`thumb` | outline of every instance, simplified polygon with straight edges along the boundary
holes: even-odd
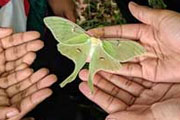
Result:
[[[143,113],[136,111],[121,111],[123,112],[119,112],[108,115],[105,120],[154,120],[154,119],[151,112],[143,112],[145,113],[141,112]]]
[[[5,120],[9,118],[11,118],[19,114],[19,113],[18,109],[11,107],[0,107],[0,120]]]
[[[168,15],[169,15],[170,12],[167,10],[153,9],[145,6],[141,6],[133,2],[130,2],[129,5],[130,13],[131,11],[132,15],[140,21],[146,24],[148,24],[154,26],[155,28],[158,27],[158,26],[162,19],[163,19]]]

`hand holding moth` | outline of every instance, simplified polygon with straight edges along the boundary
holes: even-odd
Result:
[[[93,86],[92,81],[96,72],[102,70],[111,72],[115,72],[122,68],[122,63],[123,63],[128,61],[135,57],[142,55],[145,51],[143,47],[139,44],[136,42],[129,40],[119,39],[113,40],[115,41],[107,40],[101,40],[98,38],[92,37],[87,34],[81,27],[74,23],[66,19],[59,17],[48,17],[44,19],[46,26],[50,29],[53,34],[55,38],[59,43],[57,46],[60,53],[65,56],[67,57],[74,62],[75,66],[73,73],[63,82],[59,85],[62,87],[71,82],[76,78],[79,72],[83,67],[86,63],[88,58],[90,59],[89,69],[90,71],[89,78],[89,82],[88,82],[91,89],[93,92]]]
[[[175,120],[179,118],[180,106],[180,101],[179,103],[180,98],[179,94],[180,90],[180,84],[178,83],[175,84],[171,82],[169,83],[155,83],[138,78],[131,78],[125,77],[118,75],[105,72],[102,72],[102,71],[95,75],[93,82],[94,86],[94,94],[91,94],[90,90],[87,83],[88,77],[88,70],[82,70],[79,75],[80,77],[83,81],[80,85],[79,87],[81,92],[89,99],[94,102],[98,105],[105,111],[109,114],[106,119],[107,120]]]
[[[131,13],[139,20],[143,23],[141,24],[133,24],[118,26],[114,26],[95,29],[89,31],[89,33],[96,36],[105,37],[116,37],[114,38],[121,37],[131,39],[133,39],[141,44],[146,50],[145,55],[126,64],[116,73],[122,75],[134,77],[138,77],[144,79],[155,82],[180,82],[180,73],[179,75],[180,67],[180,14],[172,11],[151,9],[146,7],[140,6],[134,3],[130,3],[129,5]]]

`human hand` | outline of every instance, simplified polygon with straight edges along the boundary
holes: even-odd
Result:
[[[94,85],[94,94],[91,94],[91,92],[89,88],[87,83],[88,77],[88,70],[84,70],[80,72],[80,77],[84,82],[81,83],[79,87],[81,92],[89,99],[96,103],[98,105],[103,109],[109,114],[106,119],[107,120],[177,120],[179,119],[180,107],[180,95],[179,97],[180,89],[180,84],[166,83],[155,83],[147,81],[142,79],[136,78],[129,78],[105,72],[100,72],[95,76],[93,81]]]
[[[133,39],[140,43],[146,50],[146,54],[143,56],[124,64],[121,70],[117,73],[125,76],[137,77],[151,81],[156,82],[180,82],[180,73],[179,75],[180,67],[180,14],[172,11],[164,10],[152,9],[134,4],[131,2],[129,6],[131,12],[136,18],[142,22],[142,24],[131,24],[119,26],[114,26],[95,29],[89,30],[89,34],[100,37],[111,38],[115,38],[120,37],[124,38]]]
[[[40,103],[52,94],[52,91],[47,87],[50,87],[57,79],[55,75],[48,75],[48,70],[46,69],[41,69],[36,72],[33,72],[33,70],[29,68],[26,68],[26,66],[19,66],[21,67],[17,67],[15,71],[9,73],[7,72],[4,76],[0,76],[0,120],[19,120],[23,118],[23,117]]]
[[[36,56],[34,52],[37,51],[43,47],[43,43],[39,40],[36,40],[40,37],[39,33],[35,32],[28,32],[22,33],[12,34],[12,29],[10,29],[0,28],[0,120],[8,119],[11,120],[18,120],[20,119],[42,101],[46,98],[52,93],[50,89],[46,88],[48,87],[53,83],[56,81],[56,77],[53,75],[48,75],[48,70],[44,69],[39,70],[39,71],[34,73],[29,67],[32,63],[34,60]]]
[[[36,56],[35,52],[41,49],[44,45],[42,41],[38,40],[38,39],[40,36],[41,35],[37,32],[31,32],[19,33],[13,34],[13,33],[12,29],[4,28],[0,28],[0,74],[2,77],[4,73],[5,74],[14,71],[17,67],[22,66],[30,66],[33,62],[35,60]]]
[[[75,2],[74,4],[73,0],[48,0],[49,3],[55,15],[59,16],[64,17],[74,22],[76,21],[76,11]]]

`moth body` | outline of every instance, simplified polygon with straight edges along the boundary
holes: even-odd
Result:
[[[89,54],[90,61],[92,57],[94,52],[95,52],[97,46],[102,45],[102,44],[101,40],[94,37],[92,37],[90,38],[91,44],[91,46]]]

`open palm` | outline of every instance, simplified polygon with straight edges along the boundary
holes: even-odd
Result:
[[[1,76],[0,79],[0,99],[1,97],[0,104],[0,110],[1,114],[3,112],[7,112],[7,114],[3,114],[5,115],[0,117],[3,119],[8,119],[9,117],[13,117],[8,120],[20,120],[26,114],[29,112],[40,103],[52,94],[52,91],[47,87],[50,87],[55,81],[56,83],[56,76],[54,75],[48,75],[48,70],[46,69],[41,69],[38,71],[34,73],[31,69],[27,68],[21,69],[22,68],[17,68],[16,71],[12,72],[13,73],[8,73],[4,76]],[[11,109],[18,110],[19,113],[17,115],[16,111],[11,113]],[[3,110],[7,108],[7,110]]]
[[[38,51],[39,50],[43,47],[43,43],[39,40],[36,40],[40,37],[39,33],[35,32],[29,32],[13,34],[11,29],[5,29],[1,28],[0,31],[0,120],[8,119],[11,120],[18,120],[22,118],[26,114],[30,111],[41,102],[45,99],[50,96],[52,92],[48,87],[53,84],[56,80],[56,76],[54,75],[48,75],[48,70],[46,69],[42,69],[36,72],[29,68],[36,56],[34,52]]]
[[[137,78],[128,78],[117,75],[104,72],[99,72],[95,77],[93,81],[95,86],[95,89],[94,94],[91,94],[90,90],[87,83],[88,77],[88,72],[87,70],[83,70],[80,74],[80,78],[84,81],[80,85],[80,91],[88,98],[97,104],[107,112],[110,113],[106,120],[173,120],[179,118],[180,108],[180,84],[166,83],[155,83],[144,80]]]
[[[179,75],[180,67],[180,14],[172,11],[151,9],[149,8],[130,3],[130,10],[133,15],[139,20],[144,23],[140,24],[131,24],[119,26],[113,26],[95,29],[89,31],[90,34],[101,37],[114,38],[120,38],[120,37],[124,38],[133,39],[140,43],[146,50],[145,55],[134,60],[128,63],[125,63],[124,66],[118,73],[122,75],[142,78],[154,82],[180,82],[180,73]]]

